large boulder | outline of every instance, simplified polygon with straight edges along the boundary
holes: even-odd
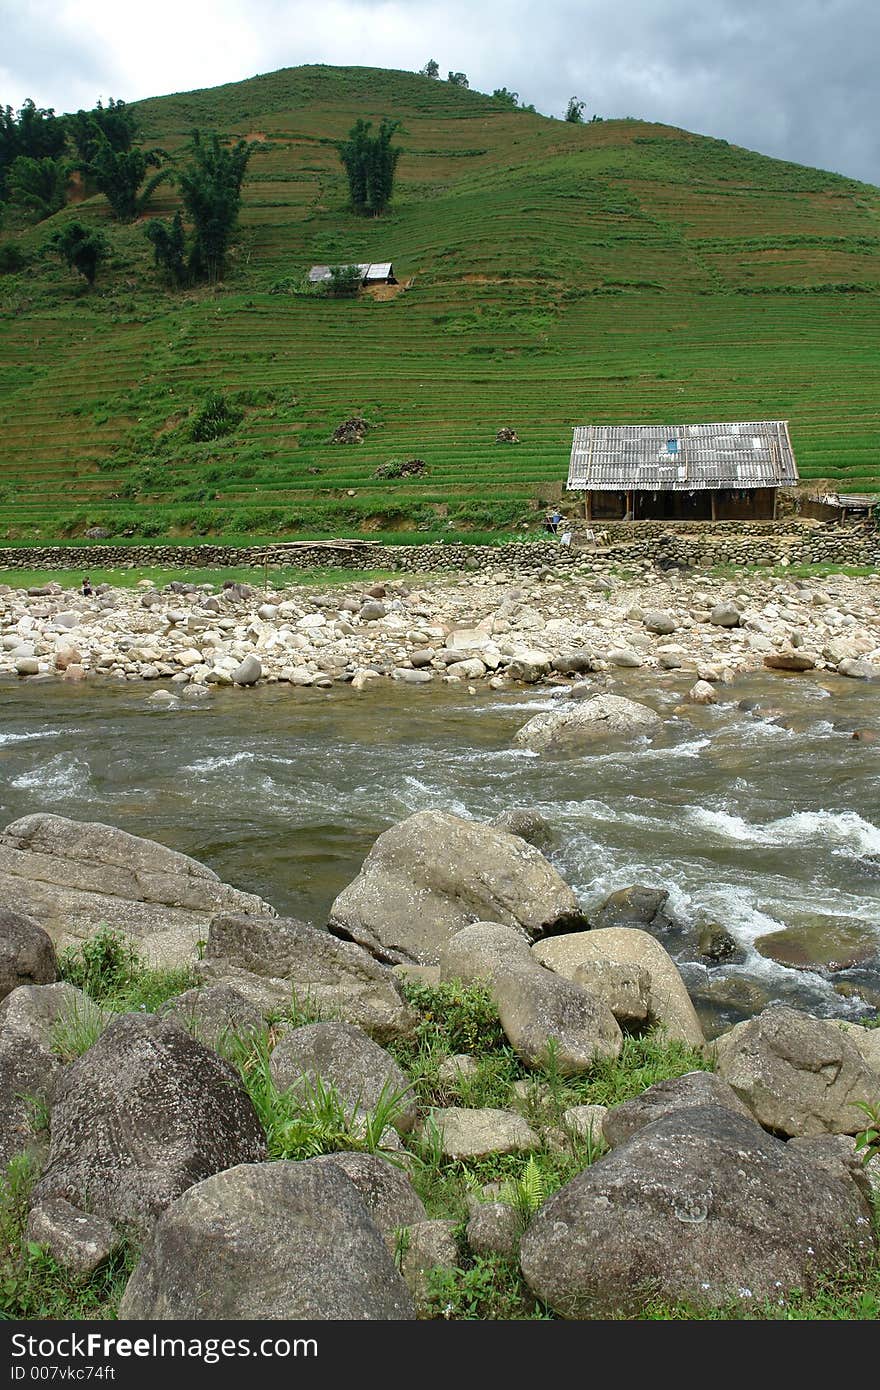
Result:
[[[648,996],[648,1022],[662,1027],[669,1039],[697,1047],[704,1044],[702,1029],[684,983],[672,959],[660,943],[644,931],[627,927],[608,927],[588,932],[573,933],[536,943],[532,948],[532,954],[541,964],[575,982],[579,980],[579,967],[596,960],[617,962],[622,965],[641,967],[647,971],[650,981]]]
[[[853,1251],[874,1246],[869,1209],[861,1190],[845,1171],[819,1166],[728,1108],[712,1104],[677,1111],[644,1127],[553,1195],[539,1210],[521,1241],[521,1270],[533,1291],[566,1318],[638,1315],[653,1301],[686,1301],[705,1308],[733,1303],[748,1306],[768,1297],[780,1303],[792,1289],[812,1291],[819,1276],[850,1259]]]
[[[438,1135],[440,1151],[445,1158],[455,1161],[480,1159],[492,1156],[527,1152],[540,1146],[540,1139],[522,1116],[497,1108],[470,1108],[451,1107],[432,1109],[427,1126]]]
[[[161,1216],[126,1289],[119,1308],[120,1318],[137,1320],[400,1320],[415,1317],[411,1298],[384,1240],[353,1183],[336,1163],[288,1161],[233,1167],[191,1187]]]
[[[697,1071],[656,1083],[637,1096],[608,1109],[602,1120],[602,1135],[610,1147],[616,1147],[624,1143],[640,1130],[659,1119],[680,1110],[692,1109],[701,1105],[720,1105],[755,1122],[748,1109],[725,1081],[711,1072]]]
[[[108,924],[131,937],[144,960],[157,965],[179,965],[197,958],[199,941],[205,939],[211,917],[220,912],[274,916],[274,910],[255,896],[225,885],[212,871],[195,860],[155,842],[100,823],[75,821],[42,812],[12,822],[0,835],[0,895],[20,907],[48,932],[57,947],[78,943]]]
[[[827,1133],[854,1134],[864,1128],[864,1114],[858,1103],[877,1103],[878,1074],[870,1068],[849,1034],[835,1022],[815,1018],[785,1006],[774,1005],[715,1039],[718,1074],[728,1082],[762,1126],[783,1136],[809,1136]]]
[[[458,980],[466,984],[481,980],[489,984],[503,1030],[520,1058],[529,1066],[540,1067],[549,1060],[551,1040],[556,1052],[556,1064],[563,1073],[574,1074],[588,1070],[598,1056],[618,1056],[622,1045],[622,1033],[607,1003],[584,988],[540,965],[517,930],[495,923],[480,922],[464,928],[453,937],[440,955],[440,974],[443,981]]]
[[[104,1217],[141,1233],[148,1231],[156,1216],[186,1189],[211,1174],[243,1162],[254,1162],[266,1156],[265,1136],[252,1103],[231,1066],[175,1024],[151,1015],[118,1015],[89,1050],[62,1071],[56,1081],[48,1164],[35,1190],[35,1205],[59,1196],[84,1211],[97,1210]]]
[[[56,1048],[59,1025],[77,1020],[85,1027],[101,1027],[104,1013],[79,989],[68,983],[23,985],[12,991],[0,1004],[0,1170],[15,1155],[32,1147],[37,1139],[34,1127],[34,1106],[51,1107],[56,1081],[63,1061]]]
[[[52,983],[56,980],[56,964],[55,951],[50,937],[36,922],[24,914],[0,907],[0,1001],[21,985],[42,985]]]
[[[634,884],[613,892],[596,908],[589,912],[590,925],[595,929],[610,927],[635,927],[656,935],[670,930],[675,925],[674,920],[666,910],[669,897],[668,890],[641,884]]]
[[[382,1234],[390,1248],[394,1248],[396,1234],[400,1229],[424,1222],[428,1219],[425,1207],[406,1174],[400,1167],[379,1154],[343,1151],[321,1156],[313,1161],[317,1164],[333,1164],[343,1171],[356,1188],[370,1216]]]
[[[378,837],[357,878],[338,896],[331,909],[331,929],[366,946],[380,958],[393,962],[436,963],[443,947],[459,929],[477,920],[498,922],[518,929],[531,939],[585,922],[574,893],[543,855],[520,837],[446,812],[426,811],[416,813]]]
[[[192,989],[170,999],[157,1011],[160,1016],[173,1022],[209,1047],[218,1049],[234,1039],[251,1039],[264,1029],[265,1021],[259,1009],[232,986],[220,984]]]
[[[660,716],[647,706],[622,697],[604,693],[587,700],[564,700],[557,709],[536,715],[514,734],[514,743],[535,752],[586,752],[599,741],[609,737],[651,733],[661,724]]]
[[[287,1032],[272,1052],[270,1070],[274,1084],[279,1091],[311,1089],[319,1081],[334,1087],[349,1113],[373,1112],[377,1106],[395,1104],[388,1123],[400,1133],[406,1133],[415,1126],[419,1111],[413,1096],[411,1083],[391,1055],[371,1040],[361,1028],[344,1022],[324,1022],[304,1026]]]
[[[292,998],[322,1014],[356,1024],[380,1043],[410,1034],[416,1020],[405,1000],[399,979],[363,948],[291,918],[267,919],[222,915],[211,922],[202,962],[196,968],[207,982],[228,984],[267,1015],[289,1006]]]

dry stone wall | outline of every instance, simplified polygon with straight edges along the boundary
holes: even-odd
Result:
[[[482,568],[488,562],[525,572],[568,567],[588,556],[596,566],[624,566],[644,562],[698,569],[718,564],[755,565],[830,563],[851,566],[880,565],[880,531],[872,524],[836,524],[815,526],[786,522],[676,524],[674,530],[658,522],[617,524],[605,528],[607,544],[584,551],[575,528],[572,547],[563,546],[555,539],[516,542],[496,547],[459,544],[408,546],[330,544],[239,547],[210,544],[199,545],[137,546],[119,545],[19,547],[0,548],[0,570],[44,570],[82,568],[83,572],[126,567],[191,567],[228,568],[269,563],[304,568],[326,567],[404,572],[453,571]]]

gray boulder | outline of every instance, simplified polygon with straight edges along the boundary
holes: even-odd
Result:
[[[661,723],[660,716],[646,706],[622,697],[609,694],[601,694],[585,700],[575,699],[561,701],[559,708],[536,715],[514,734],[514,743],[535,752],[585,752],[605,738],[654,732]]]
[[[37,1137],[33,1129],[34,1104],[51,1106],[57,1077],[62,1067],[62,1060],[55,1047],[59,1025],[78,1019],[85,1025],[100,1026],[104,1013],[81,991],[68,982],[43,985],[19,986],[0,1003],[0,1169],[17,1154],[33,1146]]]
[[[864,1128],[864,1115],[857,1102],[876,1103],[878,1075],[868,1065],[847,1032],[834,1022],[814,1018],[789,1007],[774,1005],[715,1039],[718,1074],[728,1082],[763,1127],[784,1136],[808,1136],[828,1133],[853,1134]]]
[[[50,937],[34,920],[20,913],[0,907],[0,1001],[20,985],[41,985],[53,983],[57,977],[55,951]]]
[[[467,1223],[466,1234],[468,1245],[472,1253],[477,1256],[499,1255],[508,1258],[517,1253],[523,1224],[520,1214],[513,1206],[504,1202],[485,1202],[476,1206]]]
[[[548,1060],[550,1039],[554,1041],[559,1069],[570,1074],[587,1071],[597,1056],[617,1056],[622,1045],[622,1033],[607,1005],[586,990],[550,970],[543,969],[529,950],[527,941],[512,928],[486,922],[472,924],[455,935],[441,953],[440,970],[442,981],[458,980],[466,984],[481,980],[489,984],[505,1034],[520,1058],[531,1066],[541,1066]]]
[[[696,1071],[652,1085],[638,1096],[608,1109],[602,1121],[602,1134],[609,1146],[616,1147],[624,1143],[640,1130],[653,1122],[679,1110],[692,1109],[701,1105],[720,1105],[753,1121],[752,1115],[730,1086],[721,1078],[710,1072]]]
[[[261,679],[263,673],[261,661],[254,654],[249,654],[242,661],[236,669],[231,672],[232,683],[243,686],[253,686]]]
[[[159,1016],[168,1019],[206,1045],[215,1049],[234,1038],[249,1039],[261,1032],[265,1026],[263,1015],[249,1000],[231,986],[222,984],[189,990],[165,1003],[158,1011]]]
[[[137,1320],[372,1320],[401,1320],[415,1317],[411,1298],[382,1237],[352,1182],[337,1164],[309,1160],[237,1166],[198,1183],[178,1198],[159,1220],[120,1302],[119,1317]]]
[[[378,1105],[395,1101],[395,1112],[387,1122],[400,1133],[407,1133],[414,1127],[419,1113],[410,1082],[391,1055],[372,1041],[362,1029],[349,1023],[327,1022],[308,1025],[286,1033],[273,1051],[270,1061],[272,1079],[279,1091],[313,1087],[318,1079],[336,1089],[347,1110],[362,1113],[375,1110]]]
[[[709,615],[710,624],[727,628],[731,628],[740,626],[742,616],[739,610],[733,605],[729,603],[720,603],[712,608]]]
[[[410,1034],[416,1018],[406,1003],[398,978],[361,947],[293,919],[264,919],[222,915],[212,920],[199,972],[206,981],[228,983],[267,1015],[290,1005],[293,993],[299,1002],[327,1016],[355,1023],[380,1043]]]
[[[412,1295],[418,1315],[422,1317],[430,1317],[432,1312],[432,1272],[439,1270],[455,1270],[459,1264],[458,1247],[455,1234],[456,1224],[453,1220],[432,1219],[408,1227],[403,1245],[400,1263],[401,1273]]]
[[[509,808],[490,823],[495,828],[520,837],[543,853],[553,848],[556,838],[550,824],[540,812],[533,808]]]
[[[617,1057],[623,1044],[621,1030],[607,1004],[580,986],[548,970],[526,968],[502,972],[492,983],[502,1028],[516,1053],[527,1066],[540,1067],[549,1061],[551,1039],[555,1045],[557,1068],[564,1074],[575,1074],[589,1070],[599,1056]]]
[[[252,1103],[231,1066],[171,1022],[148,1015],[120,1014],[86,1053],[63,1070],[56,1081],[48,1164],[34,1191],[36,1206],[60,1196],[82,1210],[98,1210],[103,1217],[144,1233],[157,1215],[186,1189],[216,1171],[265,1157],[265,1137]]]
[[[648,1020],[650,1008],[651,978],[648,972],[643,966],[610,960],[596,960],[582,962],[574,971],[574,982],[605,1004],[619,1024],[631,1027],[643,1024]]]
[[[476,920],[499,922],[525,932],[530,939],[584,922],[575,894],[538,850],[515,835],[444,812],[426,811],[416,813],[378,837],[357,878],[336,899],[331,910],[330,929],[360,943],[389,962],[435,964],[443,947],[458,930]]]
[[[733,1303],[748,1306],[768,1297],[779,1303],[794,1288],[812,1292],[818,1277],[848,1260],[853,1249],[874,1247],[869,1209],[859,1188],[845,1173],[834,1174],[794,1152],[747,1119],[722,1106],[707,1105],[672,1113],[644,1128],[550,1197],[534,1218],[521,1243],[521,1269],[531,1289],[563,1317],[639,1316],[650,1301],[685,1301],[706,1308]]]
[[[180,965],[197,959],[199,941],[206,937],[210,919],[220,911],[274,916],[274,910],[255,896],[231,888],[198,861],[151,841],[100,823],[75,821],[41,812],[11,823],[0,835],[0,895],[17,904],[48,932],[57,947],[77,944],[108,924],[130,937],[144,959],[153,964]]]
[[[611,893],[596,909],[591,910],[589,917],[591,926],[598,929],[610,927],[635,927],[656,935],[670,930],[676,924],[666,910],[669,894],[667,890],[640,884],[634,884]]]
[[[616,962],[623,966],[640,967],[647,971],[650,981],[648,1000],[648,1022],[662,1027],[669,1039],[697,1047],[704,1044],[703,1033],[693,1005],[675,963],[660,943],[645,932],[630,927],[611,927],[587,932],[574,933],[535,943],[531,953],[541,964],[575,982],[581,966],[596,960]]]
[[[673,634],[677,629],[677,623],[669,613],[657,610],[645,612],[642,620],[645,627],[648,631],[661,635]]]
[[[355,1187],[371,1218],[393,1251],[399,1230],[428,1220],[426,1210],[408,1177],[399,1166],[378,1154],[344,1151],[321,1156],[311,1161],[317,1164],[331,1164],[343,1171]]]
[[[540,1147],[539,1137],[522,1117],[509,1111],[495,1108],[463,1108],[451,1107],[432,1109],[426,1127],[429,1131],[433,1128],[439,1135],[440,1150],[444,1158],[455,1161],[480,1159],[491,1156],[527,1152]]]
[[[78,1275],[89,1276],[109,1259],[120,1244],[120,1236],[111,1223],[98,1215],[82,1212],[63,1199],[56,1197],[30,1211],[27,1228],[28,1240],[40,1245],[63,1267]]]

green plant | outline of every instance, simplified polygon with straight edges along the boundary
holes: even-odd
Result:
[[[10,167],[7,178],[8,193],[11,201],[36,216],[40,220],[50,217],[64,207],[71,167],[65,159],[47,157],[36,159],[20,155]]]
[[[99,1002],[112,996],[129,983],[138,965],[138,959],[131,941],[103,925],[92,937],[76,947],[64,948],[58,959],[58,978],[76,986]]]
[[[109,1021],[102,1012],[93,1006],[80,1007],[75,1001],[73,1006],[58,1017],[52,1027],[50,1034],[50,1048],[66,1064],[81,1056],[95,1044]]]
[[[190,438],[196,442],[205,442],[223,437],[231,433],[243,418],[243,411],[230,403],[219,391],[211,390],[207,394],[193,420],[190,430]]]
[[[190,163],[179,173],[178,182],[184,207],[193,223],[193,235],[188,264],[189,274],[194,279],[206,279],[213,282],[223,277],[229,245],[238,222],[242,184],[252,150],[244,139],[231,147],[222,146],[216,132],[204,140],[197,129],[193,134]]]
[[[386,1133],[400,1114],[410,1088],[399,1091],[385,1086],[375,1104],[362,1110],[357,1103],[345,1103],[336,1088],[319,1077],[303,1077],[294,1088],[279,1093],[269,1069],[274,1036],[267,1032],[248,1039],[231,1039],[226,1050],[250,1095],[266,1133],[270,1158],[303,1159],[341,1150],[375,1152],[383,1150]]]
[[[519,1177],[507,1179],[502,1185],[499,1200],[513,1206],[518,1212],[523,1230],[549,1194],[544,1170],[534,1156],[530,1156]]]
[[[32,1190],[38,1175],[37,1165],[29,1155],[21,1155],[12,1159],[0,1177],[0,1319],[53,1320],[108,1319],[115,1317],[119,1302],[135,1262],[136,1250],[124,1240],[105,1265],[90,1276],[80,1276],[61,1266],[38,1243],[28,1240],[26,1232]]]
[[[880,1105],[873,1106],[865,1102],[854,1102],[868,1118],[868,1125],[857,1134],[855,1147],[857,1152],[861,1153],[862,1163],[867,1164],[880,1155]]]
[[[94,284],[99,265],[107,258],[110,252],[109,243],[102,233],[96,229],[87,227],[77,221],[68,223],[53,235],[46,245],[63,260],[85,278],[90,287]]]
[[[498,1256],[480,1256],[466,1268],[438,1269],[429,1272],[429,1307],[434,1317],[449,1320],[547,1320],[553,1317],[546,1307],[533,1296],[523,1280],[515,1261]]]
[[[351,205],[355,213],[362,215],[379,215],[385,211],[391,199],[396,167],[402,148],[391,145],[392,138],[401,122],[383,119],[376,134],[371,136],[372,123],[359,118],[345,141],[339,142],[337,149],[348,180]]]
[[[327,283],[327,293],[334,297],[351,297],[357,294],[360,288],[362,279],[360,267],[354,263],[346,265],[335,265],[330,267],[330,279]]]

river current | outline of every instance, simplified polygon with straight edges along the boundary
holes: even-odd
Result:
[[[260,894],[282,912],[321,923],[334,897],[355,875],[377,834],[414,811],[434,807],[483,820],[514,806],[536,807],[550,821],[559,842],[549,856],[589,909],[614,889],[638,882],[668,888],[671,910],[684,924],[720,923],[736,938],[745,958],[711,971],[685,966],[689,985],[741,973],[765,992],[830,1016],[857,1017],[880,990],[880,699],[876,686],[837,677],[751,676],[719,689],[720,704],[675,713],[689,682],[683,672],[632,676],[615,689],[651,704],[667,717],[659,735],[558,760],[512,748],[512,734],[536,712],[553,707],[560,695],[546,688],[469,695],[465,686],[404,687],[380,684],[358,694],[339,684],[326,692],[278,685],[217,691],[200,701],[175,686],[176,706],[166,711],[148,703],[155,684],[0,682],[0,825],[37,810],[111,824],[193,855],[235,886]],[[826,930],[863,933],[876,958],[842,973],[787,968],[759,954],[754,943],[783,926],[820,935]]]

